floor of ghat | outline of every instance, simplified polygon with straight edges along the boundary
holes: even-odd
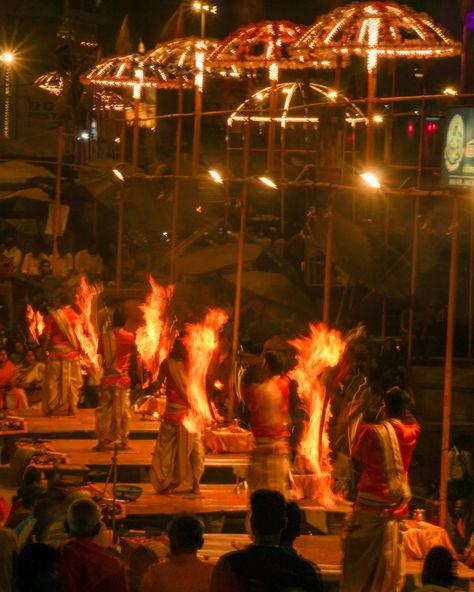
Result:
[[[136,500],[125,503],[125,515],[118,520],[118,530],[123,537],[151,537],[160,535],[172,515],[186,510],[202,517],[206,526],[206,542],[201,554],[214,561],[222,554],[248,542],[244,524],[248,498],[248,492],[235,486],[248,465],[248,453],[206,454],[205,470],[201,484],[202,495],[196,497],[185,491],[167,495],[156,495],[149,481],[148,471],[160,423],[143,419],[134,412],[131,423],[131,451],[118,451],[117,482],[121,485],[133,485],[141,488],[141,494]],[[26,428],[24,433],[3,436],[4,456],[13,450],[17,439],[47,442],[51,449],[69,456],[64,475],[70,479],[84,479],[93,483],[99,492],[111,498],[112,486],[108,482],[113,451],[94,452],[93,447],[96,443],[94,431],[95,418],[93,409],[78,409],[76,417],[46,417],[37,409],[25,410]],[[313,533],[299,537],[296,547],[302,555],[318,564],[326,581],[338,582],[341,574],[341,544],[340,535],[348,506],[343,505],[335,511],[327,509],[310,500],[301,500],[300,505],[305,512],[308,532]],[[0,467],[0,495],[9,500],[17,489],[9,464]],[[415,577],[421,573],[422,561],[406,561],[406,573]]]

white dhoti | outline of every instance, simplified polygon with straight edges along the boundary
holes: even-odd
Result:
[[[150,477],[154,489],[158,492],[168,489],[175,489],[181,485],[198,483],[204,471],[204,449],[200,435],[189,432],[182,424],[175,424],[163,419],[152,458]]]
[[[99,446],[104,446],[119,441],[122,446],[128,443],[130,417],[130,389],[111,385],[106,386],[101,386],[99,390],[99,403],[95,412],[96,418],[96,429]]]
[[[290,471],[289,448],[285,441],[273,440],[269,438],[256,438],[256,446],[251,455],[251,462],[248,473],[248,483],[250,492],[259,489],[269,489],[279,491],[284,495],[288,492],[290,480]]]
[[[341,592],[399,592],[403,587],[403,540],[398,521],[389,516],[368,511],[360,510],[354,510],[348,520],[347,528],[343,537],[343,573],[341,585]]]
[[[50,357],[47,362],[46,367],[42,408],[44,413],[48,415],[75,415],[80,389],[82,386],[82,377],[79,359],[67,359],[55,357]]]

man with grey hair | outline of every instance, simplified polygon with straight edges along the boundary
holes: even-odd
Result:
[[[67,511],[66,528],[70,537],[69,541],[60,547],[59,551],[60,557],[59,569],[61,576],[60,592],[82,592],[86,590],[90,592],[127,592],[127,584],[125,566],[123,562],[108,551],[94,542],[94,538],[99,532],[101,527],[99,506],[91,499],[82,498],[73,502]]]

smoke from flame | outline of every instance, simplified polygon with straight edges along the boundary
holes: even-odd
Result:
[[[166,288],[156,283],[150,275],[149,282],[152,291],[147,297],[145,303],[139,307],[143,313],[144,319],[144,324],[137,329],[136,336],[136,340],[137,348],[146,370],[152,374],[152,381],[156,380],[161,363],[169,354],[171,342],[171,328],[167,314],[167,308],[173,296],[174,290],[174,286],[170,285]]]
[[[45,326],[44,318],[40,311],[34,311],[30,304],[27,304],[26,311],[26,318],[28,323],[28,327],[31,335],[35,342],[39,344],[39,337],[43,334]]]
[[[300,445],[300,453],[308,463],[312,471],[319,480],[317,496],[321,503],[328,506],[332,505],[335,499],[330,483],[330,476],[332,468],[330,458],[330,444],[328,430],[328,425],[331,415],[330,406],[326,396],[326,389],[322,376],[325,370],[338,364],[345,349],[345,343],[339,331],[329,330],[325,324],[310,324],[310,337],[301,337],[289,342],[297,351],[296,359],[298,364],[288,375],[298,383],[298,392],[305,405],[309,415],[309,423],[307,431]]]
[[[209,366],[214,353],[219,343],[219,332],[228,319],[228,315],[221,309],[209,309],[203,322],[186,325],[186,334],[184,341],[188,354],[188,363],[187,397],[191,407],[184,421],[184,425],[189,432],[200,433],[208,422],[212,422],[213,418],[206,390],[206,378]]]
[[[96,369],[100,368],[100,360],[98,354],[98,335],[95,327],[92,321],[92,309],[93,301],[97,294],[96,288],[88,283],[85,277],[82,276],[79,285],[75,301],[80,311],[79,318],[75,328],[76,336],[80,344],[83,353],[91,366]]]

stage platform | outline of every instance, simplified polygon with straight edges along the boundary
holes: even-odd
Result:
[[[45,416],[40,409],[35,407],[21,412],[21,415],[27,420],[27,433],[33,437],[64,438],[95,438],[95,420],[94,409],[77,409],[76,416],[55,416],[49,417]],[[142,414],[132,412],[132,416],[130,425],[131,439],[155,439],[159,430],[159,422],[152,420],[142,420]]]

